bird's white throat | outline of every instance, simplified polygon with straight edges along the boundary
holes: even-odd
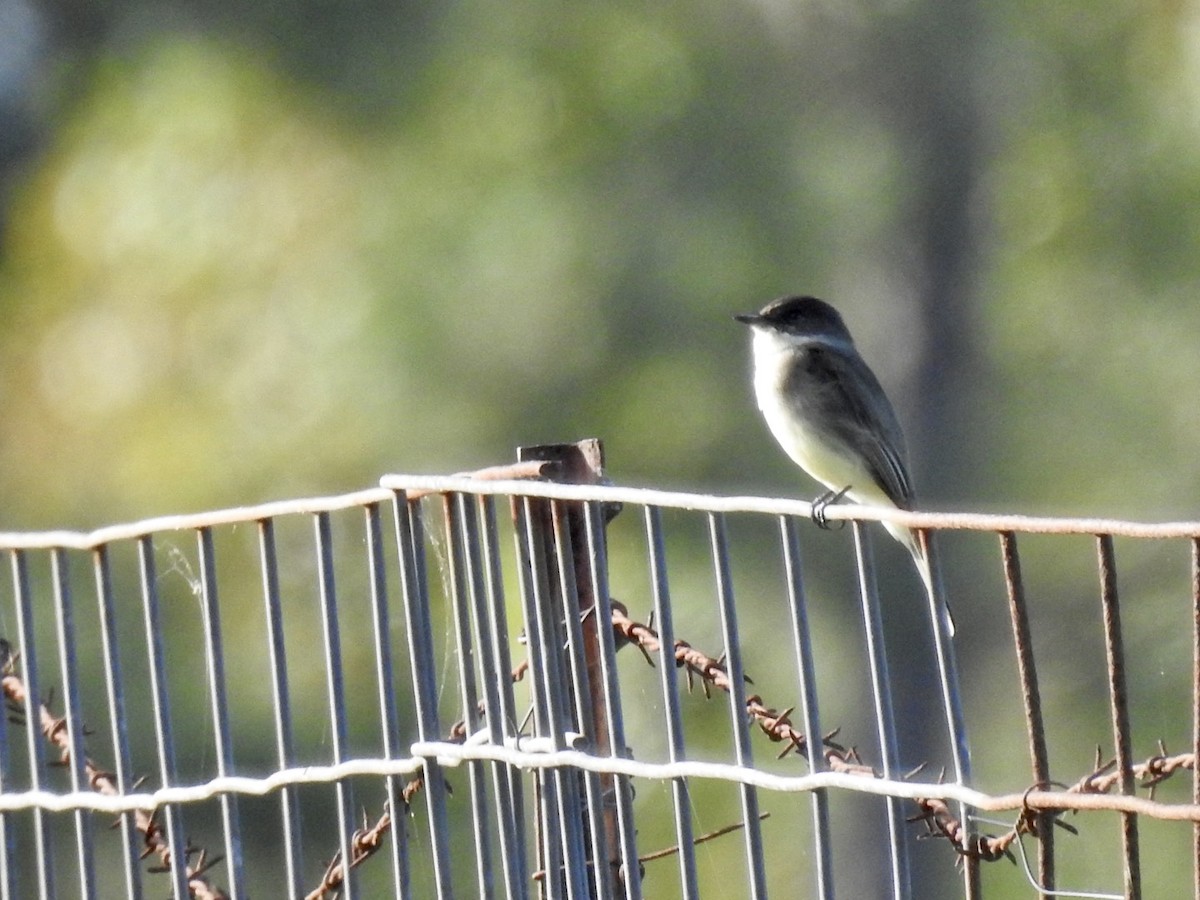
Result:
[[[791,335],[774,330],[755,328],[753,337],[754,385],[757,403],[773,436],[791,459],[811,476],[832,490],[851,487],[850,496],[860,502],[883,505],[893,505],[860,460],[846,453],[844,447],[831,444],[826,433],[796,413],[795,398],[789,398],[787,381],[790,367],[804,346],[824,345],[834,352],[855,352],[852,346],[843,341]]]

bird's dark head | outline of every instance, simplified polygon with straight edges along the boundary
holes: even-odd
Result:
[[[772,301],[755,314],[744,314],[733,316],[737,320],[758,329],[776,332],[782,336],[797,338],[822,338],[852,342],[850,334],[837,310],[827,303],[812,296],[788,296]]]

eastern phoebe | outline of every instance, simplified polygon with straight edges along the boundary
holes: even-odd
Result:
[[[776,441],[804,471],[831,490],[830,499],[844,495],[865,505],[912,509],[914,498],[903,437],[897,417],[880,383],[860,355],[839,313],[829,304],[809,296],[789,296],[771,302],[758,313],[737,315],[733,318],[753,327],[754,383],[757,402]],[[928,592],[933,593],[931,570],[915,531],[886,521],[883,527],[910,552]],[[946,608],[948,633],[953,634],[953,623]]]

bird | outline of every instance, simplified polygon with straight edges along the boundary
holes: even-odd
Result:
[[[914,507],[915,497],[903,434],[897,415],[877,377],[861,356],[840,313],[831,304],[811,296],[784,296],[769,303],[756,313],[733,316],[752,329],[753,382],[757,403],[775,440],[799,467],[830,490],[816,502],[825,505],[845,496],[862,504],[908,510]],[[883,522],[885,529],[909,552],[928,593],[934,596],[931,566],[916,531],[892,522]],[[953,636],[955,626],[947,605],[945,613],[947,632]],[[814,505],[819,518],[821,505]]]

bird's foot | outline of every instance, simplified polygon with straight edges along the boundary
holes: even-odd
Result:
[[[840,501],[848,492],[852,486],[848,485],[838,491],[830,490],[815,499],[812,504],[811,516],[814,524],[825,530],[830,530],[832,526],[826,516],[827,507]],[[845,521],[838,521],[838,528],[844,527]]]

